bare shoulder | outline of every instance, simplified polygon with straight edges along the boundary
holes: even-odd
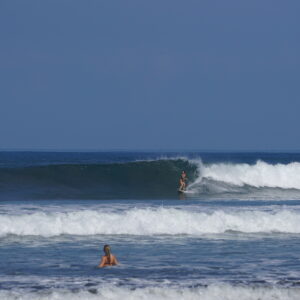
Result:
[[[105,262],[107,261],[107,258],[104,254],[102,257],[102,261]]]
[[[112,255],[112,263],[114,264],[118,264],[118,262],[115,255]]]

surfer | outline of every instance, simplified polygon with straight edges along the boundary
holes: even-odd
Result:
[[[186,182],[188,179],[186,175],[186,172],[184,171],[182,171],[179,181],[180,187],[179,186],[179,191],[184,191],[186,188]]]
[[[103,249],[103,250],[105,254],[106,255],[102,256],[101,262],[99,263],[98,268],[100,268],[108,266],[113,266],[118,264],[118,262],[116,258],[111,252],[110,246],[109,245],[105,245]]]

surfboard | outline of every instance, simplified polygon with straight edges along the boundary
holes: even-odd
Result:
[[[184,193],[185,191],[186,190],[178,189],[178,193]]]

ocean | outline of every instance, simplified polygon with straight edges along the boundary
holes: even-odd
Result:
[[[158,299],[251,300],[300,299],[300,153],[276,153],[124,152],[7,152],[0,152],[0,299],[56,299]],[[98,268],[105,243],[109,245],[121,264],[115,267]],[[188,188],[184,194],[177,194],[179,177],[183,169],[187,172]]]

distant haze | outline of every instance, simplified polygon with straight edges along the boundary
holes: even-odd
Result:
[[[30,0],[26,1],[2,0],[0,4],[0,149],[37,149],[58,150],[68,149],[89,150],[129,149],[142,150],[238,150],[300,150],[300,1],[257,1],[210,1],[122,1]]]

